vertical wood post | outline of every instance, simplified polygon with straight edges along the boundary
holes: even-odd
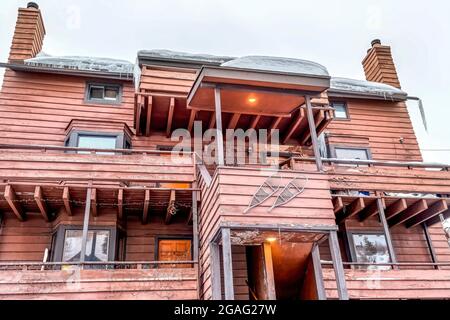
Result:
[[[198,208],[197,195],[197,191],[193,191],[192,194],[192,213],[193,233],[193,260],[198,262],[199,243],[198,230]]]
[[[432,243],[431,237],[429,233],[428,226],[425,224],[427,223],[422,223],[422,225],[424,232],[426,240],[430,253],[432,260],[433,263],[438,263],[437,257]],[[439,265],[435,265],[434,268],[436,269],[440,269]]]
[[[316,128],[315,121],[312,108],[310,96],[305,96],[305,99],[307,111],[307,115],[311,137],[312,145],[314,153],[316,164],[318,171],[322,171],[323,170],[323,166],[321,157],[320,153],[318,140]]]
[[[330,231],[329,238],[329,244],[332,257],[333,265],[335,273],[338,294],[340,300],[347,300],[349,299],[347,290],[346,286],[345,275],[341,257],[338,239],[336,231]]]
[[[234,292],[233,277],[232,256],[231,247],[231,243],[230,228],[222,228],[222,246],[223,262],[224,280],[224,284],[225,300],[234,300]]]
[[[316,287],[317,291],[317,296],[318,300],[327,300],[326,295],[324,282],[323,277],[322,268],[319,249],[319,246],[316,242],[313,246],[311,254],[314,271]]]
[[[380,220],[382,224],[383,229],[390,257],[392,263],[397,263],[397,261],[395,253],[393,246],[388,224],[385,215],[383,202],[381,197],[377,197],[377,204]],[[393,266],[393,269],[399,268],[397,266]]]
[[[217,88],[214,89],[215,95],[215,110],[216,122],[216,126],[217,138],[216,136],[217,152],[218,163],[219,167],[224,165],[224,144],[223,140],[222,119],[221,97],[221,93],[220,88],[215,87]]]
[[[221,300],[222,298],[221,280],[220,259],[220,249],[218,243],[210,243],[210,258],[211,278],[212,300]]]
[[[267,295],[268,300],[276,300],[276,295],[273,265],[272,257],[271,244],[266,242],[263,244],[264,262],[265,274],[267,290]]]
[[[84,217],[83,225],[82,238],[81,248],[80,255],[80,263],[84,263],[85,261],[85,257],[87,240],[90,215],[91,201],[92,182],[89,182],[89,183],[86,194],[86,199]]]

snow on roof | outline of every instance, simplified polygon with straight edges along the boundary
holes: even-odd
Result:
[[[342,91],[347,92],[381,96],[385,98],[390,98],[394,96],[407,96],[407,93],[399,89],[389,85],[381,83],[362,80],[358,80],[345,78],[333,77],[330,84],[330,90]]]
[[[235,59],[222,64],[221,66],[226,67],[249,69],[265,71],[281,72],[310,75],[321,76],[327,76],[329,75],[326,67],[314,62],[306,60],[297,59],[266,56],[247,56]]]
[[[152,58],[168,60],[181,60],[195,62],[200,62],[213,64],[217,64],[219,65],[230,60],[235,59],[234,57],[224,56],[217,56],[209,54],[195,54],[183,52],[174,51],[162,49],[155,49],[153,50],[140,50],[138,53],[138,57],[148,58]]]
[[[51,56],[44,53],[40,53],[34,58],[28,59],[24,61],[25,65],[62,69],[67,69],[87,71],[105,72],[133,74],[134,64],[127,61],[107,58],[88,57],[78,56]]]

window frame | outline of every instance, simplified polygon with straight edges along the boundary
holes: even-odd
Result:
[[[371,151],[369,147],[356,146],[338,145],[329,145],[328,147],[329,151],[330,152],[328,152],[331,157],[332,158],[337,159],[336,149],[359,150],[363,150],[366,152],[368,160],[372,160],[372,156]]]
[[[80,136],[104,137],[116,137],[116,142],[115,149],[126,149],[127,144],[131,147],[128,149],[132,149],[131,138],[123,132],[102,132],[92,131],[76,130],[72,130],[68,136],[66,137],[65,144],[68,147],[77,148]]]
[[[86,81],[84,102],[90,104],[99,104],[116,105],[120,105],[122,104],[123,92],[123,85],[119,83],[105,83],[92,81],[88,81],[87,83]],[[116,87],[118,90],[118,95],[116,100],[103,99],[91,98],[90,95],[91,88],[96,86],[101,87],[103,87],[104,92],[105,91],[107,86],[108,87]]]
[[[62,259],[63,255],[65,235],[67,230],[83,230],[83,226],[79,225],[61,225],[56,228],[53,234],[55,235],[55,241],[54,248],[52,248],[52,262],[63,262]],[[108,226],[95,226],[88,229],[90,231],[109,231],[110,235],[108,253],[108,262],[114,262],[117,256],[116,248],[117,250],[117,241],[118,233],[116,227]]]
[[[351,230],[346,229],[345,234],[347,238],[348,250],[350,254],[348,258],[349,258],[351,262],[356,262],[357,264],[357,257],[355,243],[353,237],[355,235],[380,235],[384,237],[386,244],[387,251],[389,256],[389,263],[392,263],[392,259],[391,255],[389,251],[389,247],[386,236],[383,230],[367,229],[349,229]],[[364,267],[366,266],[355,266],[358,268]]]
[[[154,257],[155,261],[159,261],[159,241],[162,240],[190,240],[191,242],[191,249],[190,247],[191,253],[191,260],[193,260],[193,236],[187,235],[158,235],[156,236],[155,237],[155,248]]]
[[[331,107],[334,108],[334,104],[341,104],[344,106],[345,110],[346,117],[345,118],[339,117],[336,116],[336,113],[334,113],[335,117],[334,116],[334,120],[345,121],[350,121],[351,119],[347,102],[345,101],[337,100],[333,100],[335,101],[331,101],[330,104]]]

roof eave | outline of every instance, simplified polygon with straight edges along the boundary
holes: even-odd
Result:
[[[328,97],[343,98],[364,99],[381,100],[388,101],[403,102],[407,100],[407,95],[405,92],[404,94],[396,93],[392,95],[386,95],[371,93],[365,93],[353,91],[340,90],[336,89],[332,89],[331,88],[327,91]]]

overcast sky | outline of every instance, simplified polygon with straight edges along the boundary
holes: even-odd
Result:
[[[425,161],[450,162],[450,34],[450,1],[363,0],[267,1],[259,0],[231,1],[197,1],[83,0],[75,1],[53,0],[37,0],[43,14],[47,34],[44,44],[44,52],[54,55],[85,55],[126,59],[134,63],[138,49],[152,49],[161,48],[198,53],[238,56],[247,55],[271,55],[306,59],[318,62],[326,66],[332,76],[340,76],[364,79],[361,62],[373,38],[380,38],[384,44],[391,45],[400,80],[405,91],[423,99],[429,126],[429,133],[425,134],[415,102],[409,104],[416,131],[423,149],[449,149],[449,151],[424,151]],[[6,62],[19,6],[25,7],[27,1],[1,0],[0,5],[0,62]]]

